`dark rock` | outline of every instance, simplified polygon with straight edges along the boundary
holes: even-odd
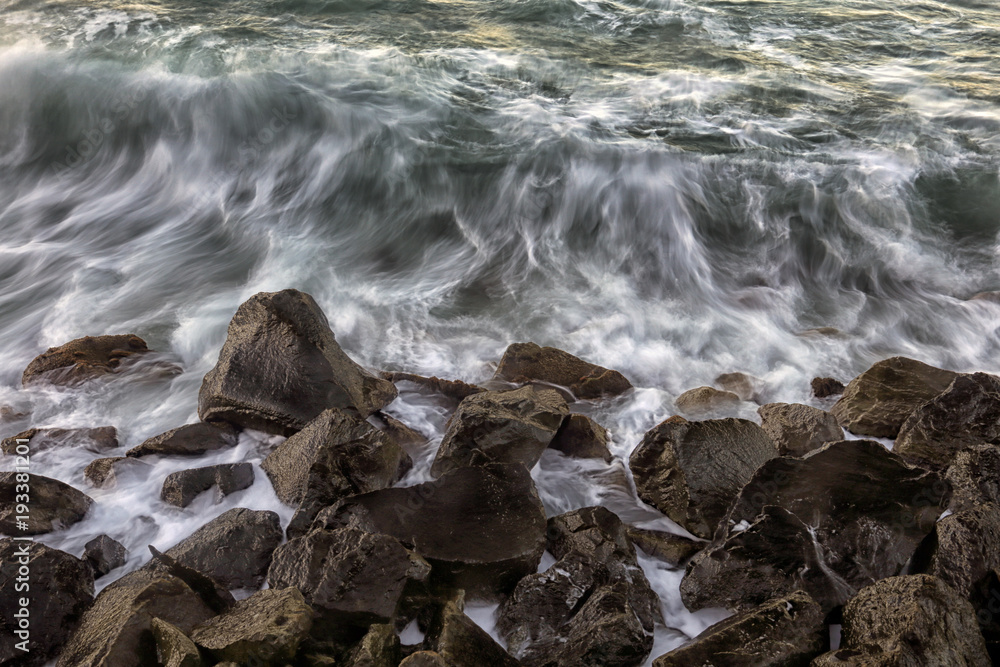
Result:
[[[438,653],[431,651],[419,651],[408,656],[399,663],[399,667],[454,667],[446,662]]]
[[[346,662],[346,667],[398,667],[402,656],[401,652],[400,641],[393,626],[389,624],[375,624],[370,627],[367,633],[354,649]]]
[[[489,464],[463,468],[444,474],[438,480],[405,488],[392,488],[355,496],[320,514],[315,524],[334,526],[359,519],[371,529],[393,536],[428,560],[433,567],[432,578],[437,585],[466,591],[471,598],[495,599],[509,593],[521,577],[535,572],[545,549],[545,512],[528,471],[521,464]]]
[[[86,543],[83,557],[91,566],[96,576],[100,577],[125,564],[127,557],[127,550],[123,545],[110,537],[102,534]]]
[[[894,357],[877,363],[849,383],[845,389],[843,395],[831,409],[842,427],[855,434],[875,437],[896,438],[902,425],[913,411],[945,390],[959,374],[936,368],[915,360],[902,357]]]
[[[259,588],[263,582],[270,563],[272,554],[283,538],[278,515],[270,511],[258,511],[241,508],[233,508],[208,523],[165,553],[185,565],[205,574],[229,588]]]
[[[11,455],[15,454],[18,440],[28,440],[27,446],[31,456],[51,448],[80,447],[96,453],[118,447],[117,431],[113,426],[93,428],[73,428],[69,429],[53,428],[32,428],[5,439],[0,443],[0,447],[4,454]]]
[[[988,502],[1000,504],[1000,446],[985,444],[971,447],[957,453],[946,473],[946,479],[951,484],[953,491],[950,508],[956,510]]]
[[[409,373],[395,372],[382,373],[382,377],[394,383],[403,381],[412,383],[436,393],[458,401],[462,400],[468,396],[487,391],[478,386],[459,381],[446,380],[435,377],[427,377]]]
[[[92,602],[94,594],[94,580],[89,568],[84,562],[66,553],[37,542],[0,539],[0,664],[22,666],[39,666],[54,658],[71,633],[78,625],[83,614]],[[29,599],[26,636],[19,636],[15,633],[23,630],[16,615],[21,612],[20,598]],[[27,654],[17,647],[26,640]]]
[[[758,400],[760,389],[763,383],[760,379],[740,372],[733,372],[720,375],[714,381],[715,385],[721,390],[735,394],[743,401],[751,401]]]
[[[827,377],[816,377],[811,382],[811,388],[814,396],[821,399],[843,394],[845,387],[843,383],[833,378]]]
[[[178,578],[145,569],[140,569],[124,576],[108,586],[98,595],[90,609],[84,613],[80,627],[73,634],[58,658],[58,667],[131,667],[156,664],[156,644],[152,631],[152,620],[158,618],[177,627],[183,633],[188,634],[195,625],[212,617],[213,613],[189,587]]]
[[[712,387],[703,386],[683,392],[675,400],[675,405],[680,412],[689,416],[700,416],[732,410],[739,406],[742,401],[738,395],[732,392],[718,390]]]
[[[200,667],[204,665],[197,647],[191,639],[175,626],[158,618],[153,618],[151,622],[151,628],[156,645],[157,659],[157,664],[166,667]]]
[[[232,661],[242,665],[253,665],[281,667],[294,658],[299,646],[308,635],[313,623],[313,610],[305,601],[302,594],[296,588],[287,588],[280,590],[262,590],[235,604],[230,610],[195,627],[191,634],[192,640],[199,646],[208,650],[216,659]]]
[[[832,414],[816,408],[800,404],[772,403],[759,407],[758,412],[762,420],[761,426],[776,444],[781,455],[801,456],[820,447],[827,442],[842,440],[845,434]]]
[[[448,665],[474,665],[478,667],[517,667],[518,661],[511,657],[489,634],[470,619],[456,601],[449,601],[442,608],[429,629],[425,643],[436,651]]]
[[[93,504],[93,500],[86,495],[69,485],[54,479],[30,473],[0,472],[0,531],[8,535],[37,535],[65,528],[83,519]],[[16,497],[25,491],[16,489],[19,485],[28,484],[30,499],[28,504],[30,511],[26,513],[18,511]],[[27,528],[17,527],[17,515],[28,515],[26,522]]]
[[[350,359],[337,343],[324,314],[311,296],[295,289],[271,293],[259,293],[241,305],[229,326],[227,339],[215,368],[206,375],[199,394],[199,416],[203,421],[228,422],[239,426],[287,436],[299,431],[328,408],[353,408],[366,417],[395,399],[397,392],[393,384],[370,373]]]
[[[519,462],[529,469],[535,465],[569,413],[568,406],[558,392],[550,389],[538,389],[528,386],[513,390],[477,394],[464,399],[451,418],[431,470],[432,474],[438,475],[470,464],[476,451],[481,452],[489,460],[501,463]]]
[[[802,458],[782,457],[766,462],[740,492],[715,536],[715,542],[691,560],[681,587],[682,600],[689,610],[720,606],[735,609],[746,609],[800,589],[806,591],[826,612],[842,604],[859,589],[875,581],[901,572],[923,538],[931,531],[947,500],[948,486],[938,474],[911,466],[874,441],[851,440],[829,444]]]
[[[841,648],[816,659],[812,664],[817,667],[837,665],[897,665],[904,666],[943,665],[964,665],[970,667],[987,667],[991,663],[971,605],[941,580],[926,574],[886,578],[863,589],[844,607]]]
[[[72,386],[91,379],[119,372],[125,360],[149,352],[146,343],[137,336],[129,334],[79,338],[58,347],[50,348],[30,362],[22,376],[22,385],[26,386],[42,381],[58,385]]]
[[[739,491],[763,463],[777,456],[777,449],[765,432],[753,422],[739,419],[728,419],[691,422],[678,418],[671,418],[648,431],[631,456],[629,461],[639,497],[699,537],[709,537]]]
[[[901,427],[893,450],[900,455],[927,465],[938,467],[947,467],[957,452],[969,446],[983,443],[1000,444],[1000,378],[983,373],[957,376],[945,391],[913,411]]]
[[[609,437],[607,431],[599,424],[587,416],[579,414],[571,414],[564,421],[550,443],[549,448],[560,451],[568,456],[580,458],[599,458],[609,463],[612,459],[612,455],[608,448]]]
[[[626,526],[627,534],[632,543],[650,557],[656,558],[674,567],[681,567],[697,553],[707,546],[707,542],[699,541],[664,531],[649,530]]]
[[[725,665],[729,667],[755,667],[765,665],[775,667],[795,667],[808,665],[809,661],[828,648],[828,631],[823,610],[804,592],[796,591],[787,596],[773,599],[760,606],[720,621],[702,632],[692,641],[654,660],[653,667],[688,667],[694,665]]]
[[[299,507],[288,528],[289,537],[303,534],[319,511],[345,497],[386,488],[402,478],[412,465],[411,459],[397,443],[367,422],[340,409],[329,409],[322,413],[302,430],[290,437],[270,453],[261,464],[273,485],[278,498],[285,504]]]
[[[253,484],[254,476],[252,465],[246,462],[240,463],[222,464],[180,471],[168,475],[163,484],[160,496],[163,501],[179,507],[186,507],[200,494],[214,487],[217,489],[216,503],[231,493],[248,488]]]
[[[156,549],[151,545],[147,546],[154,559],[145,567],[155,570],[164,572],[181,580],[192,589],[214,613],[219,614],[223,613],[235,605],[235,599],[230,592],[218,582],[199,571],[185,565]]]
[[[226,423],[214,424],[200,422],[179,427],[153,437],[126,452],[126,456],[137,457],[152,455],[177,456],[199,456],[208,452],[227,448],[237,445],[238,435],[235,428]]]
[[[120,477],[136,476],[145,470],[149,469],[149,465],[137,460],[126,457],[97,458],[87,465],[84,470],[84,477],[94,486],[100,488],[114,488],[118,485]]]
[[[623,394],[633,387],[621,373],[592,364],[561,350],[550,347],[541,347],[534,343],[516,343],[510,345],[505,352],[495,374],[495,378],[520,383],[539,381],[568,388],[578,399],[595,399]]]
[[[379,412],[372,416],[381,423],[377,427],[387,435],[401,447],[407,448],[425,444],[429,440],[424,435],[397,419],[383,412]]]

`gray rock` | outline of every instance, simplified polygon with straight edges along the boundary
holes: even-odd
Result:
[[[799,404],[773,403],[759,407],[758,412],[762,420],[761,426],[778,447],[779,454],[784,455],[801,456],[820,447],[827,442],[838,441],[844,439],[844,432],[832,414],[810,406]]]
[[[80,447],[96,453],[118,447],[117,430],[112,426],[92,428],[73,428],[69,429],[55,428],[32,428],[5,439],[0,444],[0,449],[6,455],[15,455],[19,440],[29,440],[26,444],[31,455],[53,448],[70,448]]]
[[[92,460],[84,469],[84,478],[94,486],[98,488],[116,488],[121,478],[135,477],[150,468],[147,464],[132,458],[124,457],[109,457]]]
[[[520,383],[539,381],[568,388],[578,399],[596,399],[608,396],[617,396],[631,389],[632,385],[621,373],[590,363],[561,350],[550,347],[541,347],[534,343],[516,343],[509,346],[502,357],[495,374],[496,379]]]
[[[30,473],[2,472],[0,476],[0,532],[11,536],[34,535],[42,534],[68,527],[83,519],[93,504],[93,500],[73,487],[58,480]],[[24,489],[18,490],[19,485],[23,487],[26,483],[30,497],[28,513],[21,512],[16,497],[24,493]],[[27,520],[19,520],[17,516],[27,516]],[[18,522],[23,522],[27,527],[22,527]]]
[[[684,392],[675,399],[675,405],[681,413],[689,416],[696,417],[723,412],[731,411],[738,407],[742,401],[738,395],[732,392],[719,390],[712,387],[702,386]]]
[[[175,626],[158,618],[153,618],[151,622],[151,628],[156,645],[157,664],[166,667],[203,667],[203,661],[197,647],[191,639]]]
[[[217,491],[216,503],[231,493],[248,488],[253,484],[254,476],[252,465],[246,462],[230,464],[222,464],[180,471],[168,475],[163,484],[160,496],[163,501],[179,507],[187,507],[198,495],[215,487]]]
[[[230,448],[238,443],[238,433],[234,427],[226,423],[212,424],[200,422],[182,426],[150,438],[126,452],[126,456],[137,457],[152,455],[177,456],[199,456],[208,452]]]
[[[564,421],[550,443],[549,448],[562,452],[568,456],[580,458],[597,458],[609,462],[613,459],[608,447],[609,437],[607,431],[599,424],[592,419],[582,414],[570,414]]]
[[[127,551],[123,545],[110,537],[102,534],[86,543],[83,557],[85,561],[89,563],[97,577],[103,576],[126,563]]]
[[[130,358],[149,353],[146,343],[136,335],[111,335],[76,339],[61,346],[50,348],[30,362],[22,376],[22,385],[27,386],[42,382],[58,385],[71,386],[92,379],[116,373],[122,369],[123,361]]]

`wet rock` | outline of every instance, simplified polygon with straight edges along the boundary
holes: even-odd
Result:
[[[163,484],[160,496],[163,501],[179,507],[187,507],[198,495],[215,487],[217,491],[216,503],[231,493],[248,488],[253,484],[254,476],[252,465],[246,462],[231,464],[222,464],[180,471],[168,475]]]
[[[399,663],[399,667],[452,667],[438,653],[431,651],[419,651],[412,654]]]
[[[740,372],[721,374],[715,379],[714,384],[721,390],[735,394],[743,401],[751,401],[759,399],[758,395],[763,384],[762,380]]]
[[[549,444],[549,448],[560,451],[569,456],[579,458],[597,458],[609,462],[613,459],[608,447],[609,437],[607,431],[599,424],[587,416],[579,414],[570,414],[564,421]]]
[[[765,432],[753,422],[739,419],[727,419],[689,422],[680,418],[671,418],[648,431],[640,444],[632,454],[629,461],[639,497],[662,512],[696,536],[709,537],[739,491],[763,463],[777,456],[777,449]]]
[[[782,457],[766,462],[741,491],[720,526],[714,542],[690,561],[680,589],[685,606],[691,610],[720,606],[732,609],[746,609],[797,590],[805,590],[826,612],[842,604],[858,590],[882,578],[899,574],[925,536],[930,532],[947,501],[948,485],[938,474],[909,465],[874,441],[852,440],[828,444],[802,458]]]
[[[559,665],[627,666],[642,664],[652,647],[652,632],[656,623],[662,622],[658,598],[651,588],[638,564],[624,525],[613,513],[602,507],[590,507],[551,518],[548,523],[548,549],[558,561],[545,572],[524,577],[498,611],[498,630],[507,641],[509,650],[522,664],[530,666]]]
[[[215,368],[206,375],[199,394],[199,417],[204,421],[225,422],[274,434],[290,435],[302,429],[325,410],[331,408],[353,408],[366,417],[395,399],[397,392],[393,384],[372,374],[353,361],[339,346],[324,314],[310,295],[291,289],[272,293],[259,293],[242,304],[229,325],[228,336]]]
[[[283,538],[278,515],[270,511],[257,511],[244,508],[233,508],[208,523],[165,553],[185,565],[205,574],[229,588],[259,588],[263,582],[271,560],[272,554]]]
[[[478,667],[517,667],[518,661],[511,657],[490,635],[467,616],[460,605],[455,601],[449,601],[444,605],[428,630],[426,642],[448,665],[474,665]]]
[[[53,448],[71,448],[80,447],[95,453],[118,447],[117,431],[113,426],[93,428],[73,428],[69,429],[53,428],[32,428],[5,439],[0,444],[0,449],[4,454],[11,455],[15,454],[18,444],[17,440],[28,440],[27,446],[31,455]]]
[[[129,334],[79,338],[58,347],[50,348],[30,362],[22,376],[22,385],[26,387],[42,381],[57,385],[72,386],[88,380],[120,372],[124,361],[150,352],[145,342],[137,336]]]
[[[805,592],[797,591],[787,596],[773,599],[760,606],[720,621],[702,632],[692,641],[654,660],[653,667],[688,667],[694,665],[725,665],[729,667],[754,667],[766,665],[776,667],[793,667],[806,665],[828,647],[827,635],[828,631],[823,610]]]
[[[229,448],[236,445],[238,441],[238,434],[235,428],[226,423],[214,424],[200,422],[179,427],[153,437],[126,452],[126,456],[137,457],[152,455],[175,456],[199,456],[208,452]]]
[[[332,526],[354,521],[396,538],[422,556],[433,566],[432,580],[438,586],[465,590],[470,598],[495,599],[509,593],[521,577],[535,572],[545,549],[545,512],[528,471],[520,464],[491,464],[462,468],[444,474],[438,480],[405,488],[391,488],[352,497],[318,515],[315,524]]]
[[[54,658],[71,633],[78,625],[83,614],[92,602],[94,594],[94,580],[89,568],[84,562],[62,551],[51,548],[41,543],[0,539],[0,664],[37,667]],[[19,637],[15,632],[23,630],[15,614],[21,614],[20,598],[28,598],[28,635]],[[27,654],[16,646],[26,640]],[[26,582],[31,590],[23,589]]]
[[[204,665],[197,647],[191,639],[175,626],[158,618],[153,618],[151,622],[151,628],[156,645],[157,664],[166,667],[201,667]]]
[[[119,482],[119,478],[125,478],[131,476],[136,476],[149,469],[149,465],[135,459],[124,457],[97,458],[87,465],[84,470],[84,478],[97,488],[115,488]]]
[[[843,395],[831,409],[842,427],[857,435],[888,438],[896,438],[902,425],[913,411],[945,390],[959,374],[936,368],[915,360],[902,357],[894,357],[877,363],[849,383],[845,389]]]
[[[990,601],[980,595],[984,583],[994,570],[1000,570],[1000,506],[993,503],[987,503],[956,512],[940,520],[922,547],[929,555],[929,563],[920,570],[939,578],[969,600],[978,608],[986,607]]]
[[[370,627],[368,632],[354,649],[346,662],[347,667],[397,667],[401,659],[401,652],[400,641],[392,624],[375,624]]]
[[[862,589],[846,606],[843,613],[841,649],[823,655],[811,664],[817,667],[826,667],[834,665],[898,665],[902,666],[945,665],[987,666],[991,663],[971,605],[940,579],[925,574],[887,578]]]
[[[93,500],[73,487],[60,481],[39,475],[28,473],[0,472],[0,531],[8,535],[38,535],[65,528],[83,519],[93,504]],[[25,492],[16,488],[28,484],[30,499],[30,510],[27,514],[26,527],[19,526],[17,517],[26,514],[17,510],[16,496]]]
[[[564,351],[550,347],[541,347],[534,343],[516,343],[509,346],[502,357],[495,374],[496,379],[520,383],[539,381],[568,388],[578,399],[595,399],[623,394],[633,386],[621,373],[585,361]]]
[[[465,398],[451,418],[431,470],[435,476],[471,464],[475,452],[480,452],[486,459],[502,463],[520,462],[529,469],[535,465],[569,413],[568,406],[559,393],[550,389],[539,389],[527,386],[515,390],[481,393]]]
[[[153,545],[147,545],[153,559],[144,567],[158,571],[164,572],[181,580],[195,592],[210,609],[217,614],[223,613],[232,607],[236,601],[229,590],[215,580],[199,571],[185,565],[158,550]]]
[[[678,411],[689,416],[701,416],[735,409],[742,401],[737,394],[726,391],[721,391],[712,387],[702,386],[682,393],[675,401]]]
[[[424,435],[397,419],[383,412],[379,412],[372,416],[379,422],[378,428],[387,435],[401,447],[405,449],[416,446],[425,444],[428,440]]]
[[[950,508],[956,510],[989,502],[1000,504],[1000,447],[988,444],[972,446],[956,454],[946,473],[946,478],[953,490]]]
[[[83,557],[85,561],[91,565],[96,577],[100,577],[125,564],[127,557],[127,550],[123,545],[110,537],[102,534],[86,543]]]
[[[180,579],[158,572],[141,569],[124,576],[108,586],[98,595],[90,609],[84,613],[80,627],[73,633],[59,657],[57,667],[131,667],[156,664],[156,644],[152,630],[152,619],[158,618],[177,627],[182,633],[187,634],[199,623],[215,615],[192,590]]]
[[[484,388],[457,380],[446,380],[435,377],[428,377],[402,372],[389,372],[382,373],[382,377],[394,383],[405,381],[415,384],[430,391],[458,401],[462,400],[468,396],[486,391]]]
[[[761,426],[778,447],[779,454],[784,455],[801,456],[820,447],[827,442],[842,440],[845,434],[832,414],[810,406],[799,404],[772,403],[759,407],[758,412],[762,420]]]
[[[289,537],[303,534],[319,511],[345,497],[386,488],[402,478],[412,465],[411,459],[397,443],[367,422],[338,408],[325,411],[302,430],[290,437],[267,456],[261,466],[271,481],[278,498],[285,504],[299,507],[288,528]]]
[[[945,391],[914,410],[901,427],[893,450],[900,455],[930,466],[946,467],[958,452],[966,447],[983,443],[1000,444],[1000,378],[983,373],[957,376]]]
[[[827,377],[816,377],[811,382],[811,388],[814,396],[821,399],[843,394],[845,387],[843,383],[833,378]]]
[[[694,540],[683,536],[661,531],[642,529],[627,525],[626,529],[627,534],[632,543],[650,557],[656,558],[674,567],[680,567],[690,560],[694,555],[707,546],[706,542]]]
[[[195,627],[191,634],[192,640],[199,646],[208,650],[216,659],[232,661],[244,665],[252,664],[264,667],[270,665],[281,667],[293,659],[299,646],[308,635],[313,623],[313,610],[305,601],[302,594],[296,588],[285,588],[281,590],[262,590],[235,604],[230,610]]]

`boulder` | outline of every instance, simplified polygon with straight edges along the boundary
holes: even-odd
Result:
[[[254,474],[252,465],[246,461],[241,463],[222,464],[175,472],[167,476],[162,487],[160,497],[166,503],[180,507],[187,507],[199,494],[216,487],[216,503],[231,493],[248,488],[253,484]]]
[[[784,455],[801,456],[827,443],[844,439],[844,434],[836,419],[832,414],[810,406],[799,404],[772,403],[759,407],[758,412],[762,420],[761,426],[778,447],[779,454]]]
[[[406,657],[399,663],[399,667],[454,667],[446,662],[438,653],[431,651],[418,651]]]
[[[845,387],[843,383],[833,378],[827,377],[816,377],[811,382],[811,388],[814,396],[821,399],[843,394]]]
[[[199,395],[199,416],[203,421],[231,423],[241,427],[287,436],[297,432],[328,408],[352,408],[366,417],[395,399],[397,392],[393,384],[372,374],[353,361],[339,346],[324,314],[310,295],[290,289],[272,293],[259,293],[241,305],[229,325],[228,336],[216,366],[205,377]]]
[[[568,405],[557,391],[526,386],[515,390],[483,392],[464,399],[450,419],[431,470],[435,476],[470,464],[476,452],[480,452],[487,460],[503,463],[519,462],[529,469],[535,465],[569,413]]]
[[[93,504],[93,500],[73,487],[58,480],[30,473],[0,472],[0,532],[9,535],[38,535],[65,528],[82,520]],[[28,512],[23,512],[18,509],[23,503],[16,502],[17,495],[29,494]],[[17,519],[27,515],[27,519]]]
[[[191,639],[175,626],[158,618],[152,618],[151,627],[156,646],[157,664],[166,667],[203,667],[204,663],[197,647]]]
[[[795,667],[808,665],[809,661],[828,648],[828,631],[824,612],[809,595],[802,591],[796,591],[788,595],[770,600],[760,606],[732,616],[709,627],[690,642],[655,659],[652,667],[688,667],[694,665],[725,665],[729,667],[754,667],[766,665],[774,667]]]
[[[428,440],[424,435],[397,419],[383,412],[379,412],[372,416],[378,422],[377,427],[401,447],[405,449],[421,445],[426,444]]]
[[[151,545],[147,545],[153,559],[144,567],[168,574],[181,580],[199,596],[205,604],[217,614],[223,613],[232,607],[236,601],[231,592],[221,584],[202,572],[187,566],[173,558],[161,552]]]
[[[94,591],[94,580],[89,568],[84,562],[64,552],[37,542],[0,539],[0,664],[39,667],[54,658],[71,633],[79,624],[83,614],[93,601]],[[22,609],[20,602],[23,597],[28,599],[27,636],[18,636],[15,632],[23,630],[16,616]],[[26,640],[27,653],[15,646]]]
[[[17,440],[28,440],[27,446],[31,456],[46,450],[56,448],[71,448],[80,447],[95,453],[118,447],[117,431],[114,427],[108,426],[95,428],[72,428],[68,429],[56,428],[32,428],[5,439],[0,444],[0,449],[6,455],[14,455],[18,444]]]
[[[84,476],[87,481],[97,488],[116,488],[121,478],[138,476],[142,471],[149,470],[149,465],[133,458],[123,457],[109,457],[107,458],[99,458],[92,461],[84,468]]]
[[[731,411],[738,407],[742,401],[738,395],[732,392],[719,390],[712,387],[702,386],[684,392],[675,399],[675,404],[678,411],[689,416],[703,416],[720,412]]]
[[[22,376],[22,385],[26,387],[43,381],[57,385],[72,386],[88,380],[120,372],[124,361],[150,352],[145,342],[137,336],[130,334],[79,338],[58,347],[50,348],[30,362]]]
[[[699,541],[664,531],[642,529],[627,525],[626,531],[631,542],[648,556],[659,559],[672,567],[681,567],[697,553],[707,546],[707,542]]]
[[[152,630],[153,619],[157,618],[173,625],[182,633],[187,634],[198,624],[215,615],[181,579],[146,569],[140,569],[124,576],[108,586],[99,594],[90,608],[84,613],[80,627],[74,632],[60,654],[57,667],[131,667],[156,664],[156,643]]]
[[[714,384],[721,390],[735,394],[743,401],[754,401],[759,399],[759,393],[763,383],[760,379],[741,372],[734,372],[720,375],[715,379]]]
[[[585,361],[564,351],[550,347],[541,347],[534,343],[514,343],[507,348],[496,370],[495,379],[519,383],[538,381],[568,388],[578,399],[598,399],[603,397],[621,395],[633,387],[621,373]]]
[[[391,624],[373,624],[369,629],[367,633],[353,650],[346,662],[346,667],[398,667],[402,656],[399,638]]]
[[[233,426],[224,423],[214,424],[200,422],[179,427],[150,438],[126,452],[126,456],[137,457],[152,455],[175,456],[199,456],[211,451],[229,448],[236,445],[238,441],[238,432]]]
[[[466,591],[470,598],[495,599],[507,594],[522,577],[535,572],[545,549],[545,512],[529,473],[521,464],[493,464],[461,468],[443,475],[438,480],[405,488],[391,488],[352,497],[318,515],[315,524],[333,526],[354,522],[394,537],[426,559],[433,566],[432,579],[437,585]]]
[[[840,398],[831,410],[842,426],[854,434],[875,437],[896,438],[903,424],[913,411],[945,390],[959,374],[933,367],[918,361],[902,357],[894,357],[877,363],[849,383]]]
[[[947,467],[958,452],[966,447],[983,443],[1000,444],[1000,378],[983,373],[957,376],[946,390],[914,410],[902,425],[893,450],[900,455],[923,464],[938,467]]]
[[[697,536],[710,537],[739,491],[761,465],[777,456],[777,449],[766,433],[753,422],[740,419],[726,419],[691,422],[675,417],[663,422],[646,433],[641,443],[633,452],[629,461],[639,497]]]
[[[840,665],[897,665],[901,667],[935,665],[963,665],[969,667],[988,667],[991,663],[971,604],[937,577],[919,574],[886,578],[861,590],[844,608],[840,649],[816,658],[812,664],[817,667]]]
[[[878,580],[900,573],[947,504],[948,484],[936,473],[909,465],[875,441],[849,440],[829,444],[801,458],[782,457],[766,462],[740,492],[721,524],[712,545],[691,559],[680,587],[685,606],[692,611],[708,607],[747,609],[799,589],[806,591],[827,612],[842,604],[858,590]]]
[[[456,601],[452,600],[443,605],[428,630],[425,644],[436,651],[446,664],[458,666],[465,665],[474,665],[478,667],[517,667],[519,663],[506,652],[492,637],[465,614],[461,605]]]
[[[91,567],[96,577],[104,576],[113,570],[123,566],[127,559],[127,550],[123,545],[110,537],[102,534],[86,543],[83,558]]]
[[[403,382],[409,382],[430,391],[452,399],[456,401],[460,401],[469,396],[486,390],[478,386],[455,380],[446,380],[435,377],[428,377],[402,372],[382,372],[382,377],[394,383]]]
[[[549,448],[562,452],[568,456],[579,458],[597,458],[609,462],[613,459],[608,447],[609,437],[607,431],[599,424],[592,419],[582,414],[570,414],[564,421],[549,444]]]
[[[984,444],[968,448],[956,454],[945,475],[953,490],[950,508],[956,510],[989,502],[1000,504],[1000,448],[994,445]]]
[[[386,488],[402,478],[412,465],[411,459],[396,442],[367,422],[345,411],[333,408],[325,411],[299,432],[293,435],[271,452],[260,465],[272,482],[276,494],[283,503],[298,508],[288,528],[289,536],[302,535],[319,511],[345,497]]]
[[[228,611],[198,625],[191,631],[191,638],[197,645],[207,650],[219,661],[232,661],[238,664],[282,667],[294,658],[299,646],[309,634],[313,621],[313,610],[305,601],[301,592],[294,588],[285,588],[280,590],[263,590],[255,593],[245,600],[239,601]]]

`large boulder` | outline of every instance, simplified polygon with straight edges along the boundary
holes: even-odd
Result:
[[[579,458],[597,458],[609,463],[612,459],[612,455],[608,448],[609,437],[608,433],[602,426],[592,419],[582,414],[571,414],[564,421],[550,443],[549,448],[562,452],[568,456]]]
[[[844,607],[840,649],[817,658],[813,663],[814,667],[889,665],[902,667],[945,666],[988,667],[991,663],[971,604],[938,578],[926,574],[886,578],[863,589]]]
[[[535,465],[569,413],[568,406],[559,393],[551,389],[536,389],[530,385],[515,390],[483,392],[465,398],[452,416],[431,469],[433,475],[438,475],[470,464],[478,451],[488,460],[504,463],[519,462],[529,469]]]
[[[496,379],[520,383],[539,381],[556,385],[569,389],[575,397],[582,399],[595,399],[607,396],[617,396],[632,388],[631,383],[620,373],[585,361],[564,351],[550,347],[541,347],[534,343],[513,343],[506,349],[495,374]]]
[[[938,467],[947,467],[958,452],[966,447],[983,443],[1000,444],[1000,378],[984,373],[957,376],[946,390],[913,411],[901,427],[894,449],[900,455],[927,465]]]
[[[443,475],[438,480],[405,488],[391,488],[352,497],[318,515],[315,523],[332,526],[355,522],[394,537],[427,559],[433,566],[432,578],[437,585],[466,590],[470,598],[496,599],[509,593],[522,577],[535,572],[545,549],[545,512],[529,473],[521,464],[491,464],[461,468]]]
[[[54,658],[71,633],[78,625],[83,614],[93,601],[94,591],[94,579],[89,567],[80,559],[37,542],[0,539],[0,664],[16,666],[39,666]],[[29,601],[26,607],[21,606],[22,599]]]
[[[25,444],[31,456],[46,450],[56,448],[72,448],[79,447],[95,453],[118,447],[117,429],[111,426],[92,428],[72,428],[68,429],[56,428],[32,428],[5,439],[0,444],[0,449],[6,455],[14,455],[19,444]],[[26,439],[28,443],[18,443]]]
[[[275,434],[290,435],[301,429],[328,408],[352,408],[365,417],[391,402],[397,394],[394,384],[372,374],[350,359],[338,344],[324,314],[310,295],[290,289],[272,293],[259,293],[241,305],[229,325],[228,336],[215,367],[205,376],[199,395],[199,416],[204,421],[220,421]]]
[[[345,497],[386,488],[398,481],[410,469],[412,462],[407,453],[390,437],[367,422],[342,410],[334,408],[323,412],[302,430],[288,438],[265,458],[261,466],[271,481],[278,497],[283,503],[298,508],[288,529],[290,537],[304,533],[319,511]]]
[[[990,502],[1000,504],[1000,447],[989,444],[982,444],[965,449],[957,454],[946,472],[946,478],[953,490],[950,508],[955,510],[967,507],[973,507],[982,503]]]
[[[936,473],[909,465],[874,441],[848,440],[827,445],[802,458],[782,457],[766,462],[741,491],[720,526],[713,545],[696,555],[689,564],[680,588],[683,601],[689,610],[720,606],[735,609],[746,609],[800,589],[806,591],[826,612],[842,604],[858,590],[878,580],[900,573],[947,504],[948,484]]]
[[[193,469],[179,471],[169,474],[165,479],[160,493],[161,500],[177,507],[186,507],[200,494],[214,487],[216,491],[216,501],[234,492],[248,488],[253,484],[254,476],[252,465],[247,462],[228,464],[221,464]]]
[[[761,465],[778,455],[775,445],[760,427],[752,422],[740,419],[727,419],[690,422],[678,417],[672,417],[647,432],[639,446],[633,452],[629,461],[638,494],[641,499],[662,512],[696,536],[709,538],[737,494]]]
[[[93,500],[73,487],[58,480],[30,473],[2,472],[0,476],[0,532],[9,535],[38,535],[65,528],[83,519],[93,504]],[[31,497],[26,507],[18,498],[26,493]]]
[[[759,407],[758,412],[762,421],[761,426],[776,444],[781,455],[801,456],[827,443],[844,439],[844,434],[836,419],[832,414],[810,406],[799,404],[773,403]]]
[[[135,457],[154,455],[199,456],[208,452],[235,446],[238,441],[238,433],[234,427],[226,423],[212,424],[204,422],[199,422],[182,426],[150,438],[126,452],[126,456]]]
[[[849,383],[840,398],[831,410],[843,427],[855,434],[874,437],[896,438],[902,425],[913,411],[945,390],[959,374],[933,367],[918,361],[902,357],[894,357],[877,363]]]
[[[44,381],[52,384],[70,386],[92,379],[116,373],[122,370],[123,361],[150,352],[144,340],[131,334],[79,338],[57,347],[50,348],[31,361],[22,375],[22,385],[27,386]]]
[[[688,667],[694,665],[724,665],[728,667],[754,667],[766,665],[772,667],[803,667],[826,649],[828,644],[828,632],[824,612],[809,595],[802,591],[796,591],[788,595],[770,600],[762,605],[730,617],[711,626],[690,642],[655,659],[652,667]]]

